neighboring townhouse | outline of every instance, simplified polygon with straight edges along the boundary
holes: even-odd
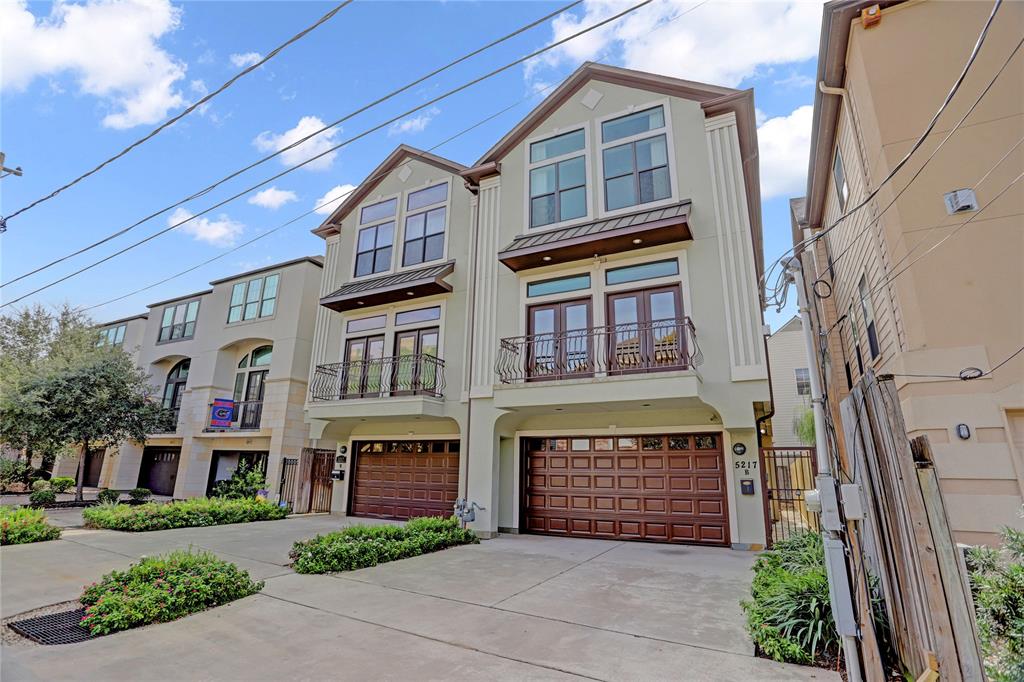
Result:
[[[811,407],[810,396],[810,378],[804,333],[800,317],[794,316],[767,339],[771,375],[774,412],[771,419],[772,427],[772,447],[796,447],[813,446],[814,442],[806,443],[801,441],[795,425]]]
[[[1024,260],[1024,189],[1011,183],[1024,169],[1024,85],[1020,53],[1006,64],[1024,29],[1024,3],[1008,2],[1001,5],[974,65],[922,148],[865,208],[842,222],[802,257],[807,280],[822,280],[815,286],[821,323],[815,322],[814,334],[828,333],[830,408],[837,424],[841,423],[838,403],[869,368],[877,374],[893,373],[909,436],[929,436],[952,529],[960,542],[994,542],[1001,526],[1024,527],[1020,514],[1024,489],[1024,354],[1008,359],[1024,342]],[[807,196],[792,203],[794,243],[833,224],[877,187],[923,132],[960,74],[993,7],[992,3],[923,1],[880,3],[843,1],[825,5],[818,69]],[[972,107],[1005,63],[1006,69],[941,149],[934,151]],[[966,382],[957,377],[964,368],[976,368],[986,375]],[[977,200],[960,191],[957,205],[947,205],[947,193],[972,188]]]
[[[400,519],[426,513],[449,514],[456,499],[469,501],[473,528],[486,537],[502,531],[756,547],[765,544],[765,517],[759,477],[757,423],[769,396],[757,284],[762,250],[755,114],[752,93],[590,63],[581,67],[471,167],[404,146],[397,148],[315,232],[327,242],[306,414],[311,438],[339,446],[333,509],[360,516]]]
[[[100,329],[101,342],[121,343],[151,377],[156,395],[173,415],[174,431],[150,435],[144,443],[125,443],[88,457],[101,459],[98,466],[86,467],[87,483],[118,489],[148,487],[155,494],[180,498],[207,495],[218,481],[227,479],[242,460],[265,470],[268,488],[274,496],[278,495],[283,459],[298,460],[307,442],[308,428],[302,420],[323,259],[306,257],[264,267],[212,282],[210,289],[149,305],[149,314],[105,324]],[[214,400],[227,399],[233,404],[216,413]],[[88,472],[97,469],[94,484]]]

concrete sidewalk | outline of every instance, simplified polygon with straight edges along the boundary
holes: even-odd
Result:
[[[510,536],[349,573],[326,576],[295,575],[286,565],[290,542],[352,522],[342,517],[322,517],[131,535],[101,531],[69,531],[67,540],[3,549],[4,614],[76,597],[82,585],[115,565],[125,565],[134,557],[188,544],[212,550],[267,580],[263,593],[177,621],[65,646],[5,646],[1,671],[5,680],[107,679],[111,680],[274,679],[445,679],[472,675],[496,679],[674,679],[839,680],[836,674],[824,670],[779,664],[754,657],[737,602],[748,592],[752,554],[721,549],[523,536]]]

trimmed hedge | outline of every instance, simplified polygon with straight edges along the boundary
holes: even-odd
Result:
[[[346,571],[369,567],[382,563],[407,558],[441,550],[449,547],[480,542],[471,530],[461,528],[455,518],[420,517],[411,520],[403,526],[387,525],[370,526],[356,525],[308,540],[296,542],[289,554],[293,562],[293,568],[299,573],[322,573]]]
[[[76,480],[70,477],[55,477],[50,479],[50,487],[57,493],[65,493],[75,486]]]
[[[163,556],[146,558],[123,571],[113,571],[86,588],[80,600],[86,607],[86,615],[80,623],[94,636],[172,620],[257,593],[265,583],[253,581],[247,572],[207,552],[176,551]]]
[[[34,490],[29,496],[29,501],[32,506],[37,507],[41,507],[45,505],[56,503],[56,493],[52,490],[45,488],[43,489]]]
[[[61,528],[48,524],[46,515],[42,510],[29,508],[14,508],[4,505],[0,510],[0,545],[9,545],[29,543],[58,539],[61,534]]]
[[[261,500],[245,499],[194,498],[170,503],[148,503],[140,505],[105,504],[85,509],[82,514],[87,526],[115,530],[138,532],[188,527],[208,526],[282,519],[288,514],[288,510],[273,503]]]

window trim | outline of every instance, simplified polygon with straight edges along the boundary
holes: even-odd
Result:
[[[868,284],[865,273],[861,275],[858,284],[858,300],[863,318],[865,334],[867,338],[869,350],[873,361],[880,357],[881,353],[878,338],[877,314],[871,296],[872,292]]]
[[[798,367],[794,369],[794,373],[796,384],[797,395],[804,396],[811,396],[810,368],[806,367]],[[806,383],[806,390],[802,392],[801,387]],[[801,372],[806,374],[805,378],[801,377]]]
[[[440,263],[448,259],[453,194],[454,186],[450,176],[441,181],[428,181],[420,187],[411,188],[399,194],[400,201],[397,215],[400,219],[400,224],[396,224],[396,238],[401,247],[401,252],[399,256],[393,259],[392,269],[386,272],[399,272],[420,268],[431,263]],[[441,207],[445,207],[445,217],[443,233],[444,241],[441,257],[437,259],[427,260],[408,266],[404,265],[406,245],[406,222],[409,217],[428,212]],[[446,201],[420,207],[411,211],[407,210],[408,199],[411,194],[440,185],[447,185]],[[387,273],[376,273],[382,275]]]
[[[670,99],[665,98],[633,105],[624,110],[594,119],[593,124],[599,141],[602,123],[641,111],[662,106],[665,123],[664,128],[658,129],[619,139],[606,143],[600,140],[595,148],[596,153],[595,168],[599,181],[597,185],[598,198],[597,213],[599,219],[652,209],[678,202],[679,198],[674,140]],[[667,198],[645,203],[640,203],[612,210],[605,210],[606,202],[604,184],[603,154],[606,149],[632,143],[654,137],[665,134],[670,194]]]
[[[832,179],[832,183],[835,189],[840,212],[844,212],[849,201],[850,193],[850,189],[849,178],[841,151],[838,145],[836,147],[831,170]],[[842,174],[842,187],[840,187],[836,175],[837,165]]]
[[[159,323],[156,344],[159,345],[189,340],[195,338],[195,331],[197,327],[201,310],[201,298],[190,298],[168,303],[160,307],[160,314],[158,318]],[[167,309],[175,309],[179,306],[185,306],[185,316],[187,316],[187,306],[193,302],[197,303],[193,332],[191,335],[184,335],[184,326],[186,322],[182,321],[183,329],[183,336],[176,338],[161,339],[162,330],[167,327],[163,327],[163,320]],[[172,312],[172,321],[169,328],[173,331],[174,324],[173,320],[174,316]]]
[[[555,128],[531,137],[524,141],[522,149],[524,164],[523,183],[523,234],[536,234],[587,222],[593,220],[593,196],[592,131],[589,123],[585,121]],[[530,171],[576,158],[583,156],[585,175],[585,214],[579,217],[537,226],[531,226]],[[582,130],[584,134],[584,145],[582,149],[535,162],[530,162],[530,148],[532,144],[577,131]]]
[[[127,333],[127,323],[121,323],[100,329],[98,333],[100,337],[97,343],[97,347],[104,347],[108,346],[115,347],[123,346],[125,337]],[[117,334],[117,330],[124,330],[119,341],[116,340]],[[113,332],[112,336],[114,340],[111,340],[111,332]]]
[[[446,339],[445,335],[447,311],[443,295],[422,299],[389,309],[383,312],[357,314],[343,317],[340,324],[340,344],[338,362],[347,362],[346,347],[348,340],[380,335],[385,338],[385,350],[394,347],[394,339],[398,333],[424,327],[437,327],[439,331],[439,349],[442,361],[446,356]],[[396,325],[397,314],[432,307],[440,307],[439,319]],[[348,321],[377,317],[383,315],[386,319],[383,327],[348,333]]]
[[[403,213],[402,191],[394,194],[377,196],[360,204],[354,211],[354,233],[351,254],[351,281],[359,280],[386,275],[395,271],[396,253],[399,243],[400,229],[403,223]],[[365,229],[382,225],[390,222],[394,222],[392,250],[388,268],[382,271],[361,275],[357,275],[357,265],[359,253],[358,249],[359,235]],[[396,211],[392,217],[369,222],[365,224],[360,222],[362,212],[365,208],[392,200],[396,199]]]
[[[278,310],[283,276],[281,271],[264,273],[257,276],[244,278],[240,281],[232,281],[228,296],[227,316],[225,324],[229,326],[233,326],[261,321],[271,320],[275,318]],[[257,317],[244,319],[245,308],[247,304],[249,285],[255,279],[260,279],[260,298],[256,301],[258,305]],[[277,286],[274,298],[274,312],[264,316],[260,314],[266,301],[271,299],[265,298],[266,279],[277,275]],[[234,307],[231,302],[234,288],[240,284],[244,286],[241,308],[241,317],[235,321],[230,321],[231,309]]]

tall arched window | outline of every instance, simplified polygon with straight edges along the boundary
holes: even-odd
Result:
[[[238,364],[238,372],[235,379],[234,396],[236,407],[235,420],[239,422],[239,428],[259,428],[266,378],[272,358],[272,346],[268,345],[258,347],[241,359]]]
[[[177,423],[178,415],[190,367],[190,359],[184,359],[177,363],[172,369],[167,376],[163,397],[163,408],[173,410],[175,423]]]

